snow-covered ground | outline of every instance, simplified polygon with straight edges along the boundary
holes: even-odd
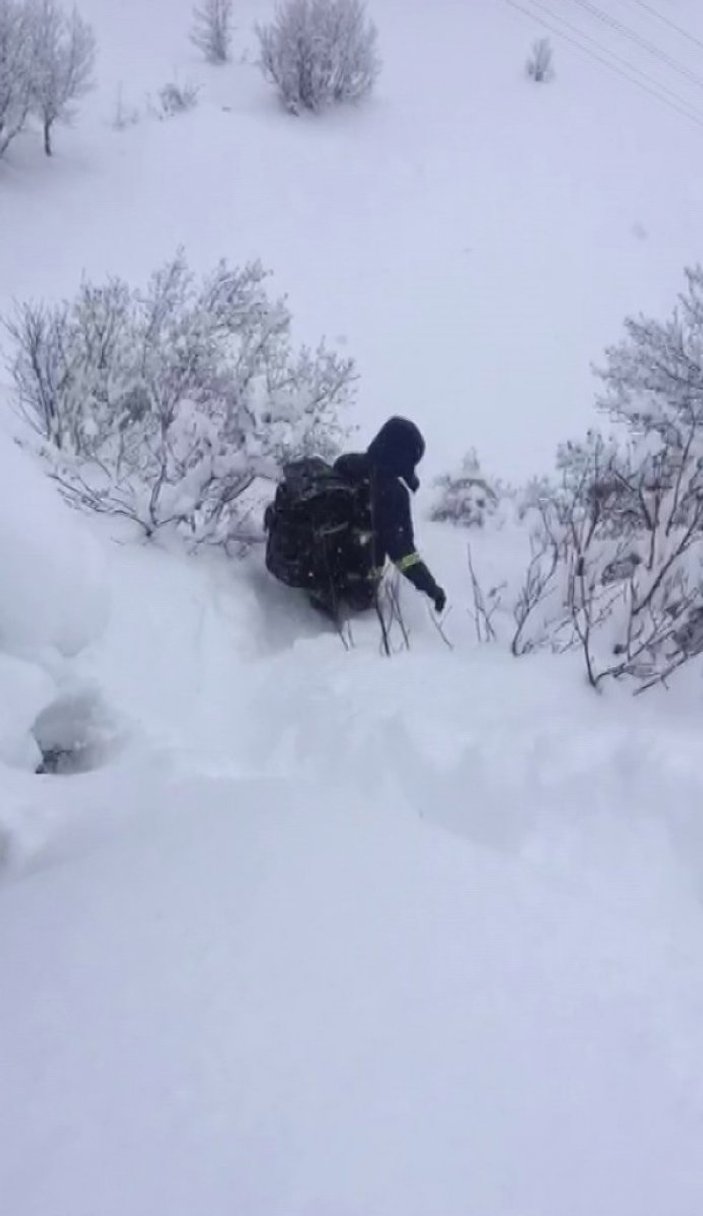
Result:
[[[260,256],[289,298],[302,338],[339,340],[360,361],[363,417],[373,426],[394,411],[406,412],[429,432],[428,466],[435,473],[471,444],[503,476],[525,476],[550,463],[556,441],[584,429],[592,414],[591,363],[617,335],[628,312],[669,313],[685,264],[698,256],[703,190],[695,165],[703,131],[676,111],[554,38],[557,79],[550,89],[527,88],[523,68],[538,27],[501,0],[380,0],[373,6],[385,65],[374,100],[358,111],[288,122],[252,61],[257,53],[250,26],[272,10],[264,0],[237,0],[235,64],[219,73],[200,64],[188,41],[191,0],[87,0],[82,9],[96,22],[100,45],[99,84],[74,131],[57,133],[57,159],[44,165],[37,140],[16,145],[0,170],[0,231],[3,235],[0,309],[16,298],[72,295],[83,270],[98,278],[111,271],[139,283],[183,243],[195,269],[208,269],[223,255],[233,262]],[[203,85],[197,110],[167,123],[147,118],[119,133],[111,128],[118,100],[145,111],[145,97],[173,78]],[[701,52],[624,0],[614,3],[621,17],[695,69]],[[696,3],[680,3],[665,9],[701,35]],[[683,78],[680,91],[692,95],[703,119],[701,92]],[[615,50],[637,58],[637,49],[621,46],[610,33]],[[662,76],[678,89],[675,75],[660,64]]]
[[[6,415],[0,433],[0,1205],[11,1216],[677,1216],[703,1211],[703,798],[700,671],[635,702],[622,690],[594,697],[575,657],[515,659],[474,641],[463,534],[420,522],[422,546],[450,597],[444,642],[419,597],[405,597],[412,650],[381,658],[375,621],[358,621],[349,651],[291,593],[270,583],[256,555],[242,565],[133,542],[123,530],[70,514],[26,454],[12,444]],[[289,296],[300,338],[337,340],[359,359],[361,436],[395,409],[417,418],[428,436],[427,478],[475,444],[493,471],[519,477],[547,465],[555,442],[589,423],[593,388],[589,368],[629,311],[669,312],[685,263],[697,260],[702,232],[699,126],[555,38],[557,81],[546,90],[528,86],[521,69],[539,24],[502,0],[374,0],[385,65],[375,100],[355,112],[297,121],[280,114],[252,64],[251,24],[269,5],[239,0],[236,63],[210,72],[191,57],[187,0],[84,0],[101,44],[98,88],[47,164],[29,135],[0,164],[0,312],[15,298],[68,296],[84,271],[141,280],[181,243],[196,268],[260,255]],[[686,0],[612,0],[612,14],[696,73],[695,48],[650,9],[703,39],[703,19]],[[119,133],[110,127],[118,84],[128,105],[177,75],[203,84],[198,110],[165,123],[149,117]],[[699,94],[574,1],[563,0],[571,22],[669,84],[703,118]],[[78,775],[35,775],[39,752],[83,742]],[[512,538],[493,531],[473,542],[481,571],[498,573]]]

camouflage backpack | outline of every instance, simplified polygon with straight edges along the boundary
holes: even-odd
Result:
[[[266,566],[271,574],[288,586],[313,590],[332,585],[353,571],[355,577],[364,577],[372,566],[370,495],[368,482],[353,483],[344,478],[322,459],[315,457],[297,460],[286,465],[273,502],[268,507],[265,515],[266,541]]]

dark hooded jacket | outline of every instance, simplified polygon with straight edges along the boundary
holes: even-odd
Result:
[[[409,490],[416,491],[419,486],[416,468],[424,453],[425,445],[421,432],[411,421],[395,416],[387,421],[364,453],[352,453],[339,457],[334,469],[349,481],[369,483],[374,553],[374,567],[379,573],[383,568],[389,558],[417,589],[434,598],[440,590],[429,570],[415,549]]]

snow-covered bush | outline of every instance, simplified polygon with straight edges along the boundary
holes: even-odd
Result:
[[[582,648],[590,682],[596,687],[607,677],[633,676],[644,687],[664,678],[693,656],[703,652],[703,269],[687,270],[687,289],[672,317],[664,323],[644,318],[627,320],[625,340],[607,351],[605,367],[598,372],[604,386],[598,405],[615,426],[611,437],[590,431],[584,442],[564,444],[558,453],[558,479],[535,484],[524,508],[533,525],[533,557],[516,610],[516,654],[546,641],[562,650],[576,645]]]
[[[181,82],[175,80],[168,82],[156,91],[156,95],[146,94],[143,112],[137,107],[124,102],[121,87],[118,91],[112,125],[117,130],[124,130],[139,123],[143,116],[163,121],[189,112],[197,106],[200,91],[198,86],[189,81]]]
[[[91,88],[96,52],[95,38],[91,27],[74,8],[70,13],[64,11],[54,0],[29,0],[30,21],[32,32],[32,105],[42,124],[45,153],[52,155],[51,132],[56,121],[70,122],[74,114],[73,104]]]
[[[488,517],[495,515],[499,504],[500,487],[492,487],[484,476],[475,450],[471,450],[464,458],[459,471],[443,475],[435,480],[434,485],[437,491],[430,513],[430,518],[435,521],[448,522],[464,527],[483,527]]]
[[[174,82],[169,82],[158,91],[158,104],[156,108],[157,116],[161,118],[169,118],[192,110],[197,104],[199,92],[198,87],[188,82],[181,84]]]
[[[232,269],[223,262],[198,284],[180,255],[153,275],[145,291],[134,290],[118,278],[98,286],[84,282],[75,300],[58,306],[24,305],[6,325],[14,345],[12,363],[16,405],[44,443],[44,450],[67,496],[98,511],[120,513],[140,522],[149,534],[166,523],[176,523],[195,539],[225,543],[239,532],[238,500],[258,474],[272,474],[283,457],[310,452],[329,453],[344,434],[339,411],[351,399],[354,365],[321,346],[315,351],[291,349],[291,316],[283,300],[270,300],[265,289],[266,274],[258,262]]]
[[[24,127],[32,102],[32,41],[28,5],[10,0],[0,0],[0,157],[4,154],[12,141]]]
[[[315,111],[331,103],[356,101],[370,92],[380,71],[380,61],[376,49],[377,31],[366,15],[365,5],[360,0],[282,0],[272,24],[256,27],[260,45],[260,65],[267,80],[275,85],[285,107],[294,114],[303,109]]]
[[[548,83],[554,79],[553,56],[553,50],[549,39],[545,37],[536,41],[533,45],[531,55],[527,62],[526,69],[529,77],[538,83]]]
[[[645,685],[664,677],[703,648],[701,557],[703,490],[699,469],[685,458],[667,471],[659,453],[647,453],[636,443],[626,447],[592,431],[586,443],[565,445],[560,454],[561,481],[537,487],[531,508],[535,518],[533,559],[515,615],[519,630],[515,648],[516,654],[546,641],[559,649],[582,648],[590,682],[597,687],[606,677],[632,676]]]
[[[229,60],[232,36],[232,0],[204,0],[203,4],[193,9],[193,25],[191,33],[191,41],[204,55],[208,62],[221,65]]]

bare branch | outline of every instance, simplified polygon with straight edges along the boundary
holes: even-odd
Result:
[[[487,601],[473,565],[471,546],[467,544],[467,551],[468,563],[471,581],[474,609],[472,614],[476,628],[477,640],[481,643],[496,640],[496,633],[492,623],[492,618],[500,606],[500,593],[505,584],[491,589],[488,594]]]
[[[0,157],[4,154],[12,142],[22,131],[31,108],[32,98],[32,34],[28,6],[18,0],[0,0]]]
[[[191,33],[191,41],[202,52],[209,63],[219,65],[226,63],[231,55],[233,0],[203,0],[202,6],[193,9],[193,25]]]
[[[266,79],[276,85],[282,104],[292,113],[297,114],[302,109],[316,111],[332,103],[358,101],[370,92],[380,71],[380,62],[376,49],[376,27],[367,20],[363,0],[283,0],[271,24],[256,27],[260,48],[260,66]]]
[[[68,14],[53,0],[29,0],[32,47],[32,72],[31,81],[32,105],[42,122],[45,154],[52,155],[52,130],[56,121],[71,122],[74,112],[73,104],[92,88],[96,53],[95,37],[92,29],[76,10]]]

